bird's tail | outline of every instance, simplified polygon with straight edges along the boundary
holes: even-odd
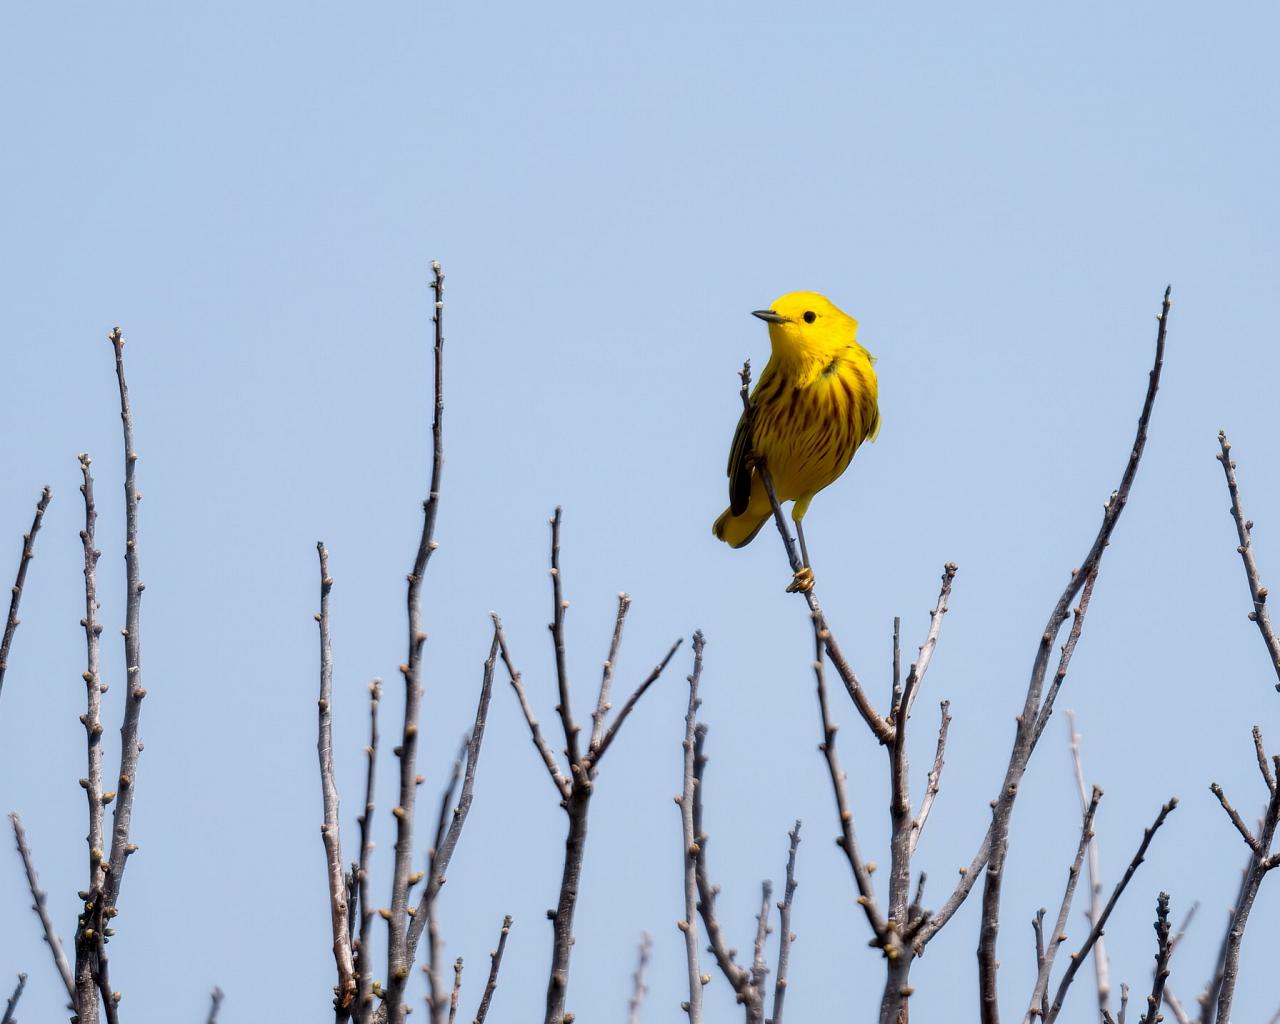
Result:
[[[757,513],[750,507],[740,516],[733,515],[732,509],[727,509],[717,519],[713,525],[714,535],[734,548],[744,547],[752,541],[765,523],[772,516],[772,508],[767,509],[763,514]]]

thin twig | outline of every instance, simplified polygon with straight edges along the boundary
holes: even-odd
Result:
[[[761,906],[756,918],[757,922],[756,934],[753,946],[753,956],[751,972],[753,986],[763,1005],[768,966],[765,956],[765,946],[770,930],[768,922],[772,892],[772,881],[765,879],[761,885]]]
[[[592,750],[598,748],[604,735],[605,720],[611,707],[609,702],[611,685],[614,676],[626,615],[631,603],[630,597],[624,592],[619,592],[618,597],[618,608],[608,656],[603,664],[601,683],[598,696],[596,709],[592,716],[593,724],[590,746]]]
[[[1255,853],[1260,851],[1259,841],[1252,833],[1237,811],[1229,802],[1221,786],[1215,782],[1210,784],[1210,790],[1217,798],[1223,809],[1246,843]]]
[[[640,1024],[642,1003],[648,990],[645,978],[652,947],[652,936],[646,931],[642,936],[637,957],[637,965],[633,977],[632,995],[628,1003],[628,1024]]]
[[[38,500],[32,523],[28,532],[23,535],[23,544],[15,580],[11,590],[11,597],[8,615],[3,635],[0,639],[0,692],[3,688],[3,684],[13,638],[20,621],[18,613],[29,564],[34,555],[35,538],[42,524],[44,513],[51,499],[51,490],[47,485]]]
[[[490,973],[476,1014],[473,1020],[473,1024],[484,1024],[496,989],[500,967],[507,940],[512,924],[512,917],[508,914],[504,919],[497,947],[490,955],[491,959]]]
[[[454,1024],[458,1010],[463,968],[463,959],[459,956],[454,962],[454,980],[450,997],[448,1016],[448,1024]]]
[[[448,827],[442,830],[438,827],[431,855],[427,883],[408,931],[409,958],[415,958],[423,927],[423,922],[428,920],[439,891],[445,883],[448,869],[472,805],[476,775],[491,701],[493,680],[500,641],[499,630],[496,625],[488,656],[484,662],[482,684],[472,728],[465,742],[465,765],[463,769],[461,787],[457,802],[448,813]],[[445,810],[451,801],[447,795],[441,806],[440,827],[445,824]],[[452,782],[445,794],[453,791]]]
[[[1269,653],[1273,669],[1280,680],[1280,640],[1272,627],[1267,606],[1268,589],[1262,585],[1251,542],[1252,521],[1248,520],[1242,508],[1235,472],[1236,464],[1230,457],[1231,446],[1224,432],[1220,431],[1218,437],[1221,450],[1217,457],[1222,465],[1232,503],[1231,511],[1236,527],[1239,544],[1237,549],[1242,559],[1253,604],[1253,610],[1248,616],[1257,626]],[[1280,681],[1276,688],[1280,691]]]
[[[27,844],[25,830],[19,816],[16,812],[9,815],[18,851],[23,864],[33,901],[32,907],[40,921],[45,941],[49,947],[57,972],[62,979],[69,998],[74,1003],[76,992],[71,969],[46,906],[46,893],[40,889],[38,877],[30,850]]]
[[[424,898],[412,921],[416,924],[425,914],[427,941],[427,964],[422,967],[428,983],[427,1006],[430,1018],[436,1024],[442,1024],[446,1007],[441,969],[443,942],[439,931],[435,900]],[[464,737],[440,801],[435,838],[429,853],[428,878],[435,875],[435,861],[443,843],[450,820],[450,814],[461,778],[468,737]],[[457,979],[457,967],[455,963],[455,982]]]
[[[940,722],[934,763],[927,777],[926,788],[919,811],[912,822],[909,846],[909,854],[914,854],[927,819],[940,788],[940,779],[944,765],[945,750],[949,726],[951,722],[949,711],[950,702],[944,699],[940,704]]]
[[[1169,894],[1162,892],[1158,895],[1156,920],[1153,926],[1157,937],[1156,967],[1154,972],[1152,990],[1147,1002],[1147,1010],[1140,1019],[1140,1024],[1158,1024],[1162,1018],[1159,1011],[1162,1004],[1164,988],[1169,974],[1169,962],[1173,947],[1170,939],[1169,910]]]
[[[224,997],[224,993],[220,988],[215,986],[211,993],[210,1007],[207,1019],[207,1024],[216,1024],[220,1010]]]
[[[775,976],[772,1014],[766,1024],[783,1024],[784,1003],[788,985],[788,975],[791,943],[796,939],[791,930],[791,915],[793,898],[796,887],[795,868],[797,849],[800,839],[801,820],[797,819],[789,835],[789,846],[783,899],[778,903],[779,921],[779,943],[777,967]]]
[[[598,746],[589,752],[584,761],[593,768],[597,767],[604,754],[614,741],[621,727],[640,699],[660,676],[683,642],[683,638],[678,638],[672,645],[662,659],[627,699],[604,734]]]
[[[1166,289],[1158,326],[1153,364],[1135,435],[1119,486],[1104,506],[1103,520],[1087,555],[1062,592],[1041,635],[1004,780],[993,807],[991,823],[975,857],[946,902],[917,935],[914,947],[920,951],[957,911],[985,868],[979,979],[981,1024],[998,1024],[995,981],[997,965],[995,951],[1004,863],[1009,841],[1009,827],[1013,806],[1029,761],[1044,728],[1065,675],[1070,653],[1081,629],[1088,596],[1104,554],[1127,502],[1146,444],[1149,425],[1163,366],[1168,318],[1171,306],[1171,289]],[[1081,598],[1072,628],[1047,696],[1043,688],[1054,644],[1077,596]]]
[[[736,994],[738,1002],[745,1007],[746,1024],[763,1024],[763,994],[754,983],[753,973],[735,962],[736,951],[728,946],[715,911],[715,902],[719,889],[711,883],[707,866],[707,849],[709,838],[703,827],[703,802],[705,769],[708,759],[705,753],[706,726],[700,722],[695,726],[694,753],[693,820],[695,832],[696,859],[695,872],[699,898],[698,909],[705,928],[711,952],[719,969]]]
[[[27,973],[19,973],[16,987],[7,1001],[6,1008],[3,1017],[0,1017],[0,1024],[16,1024],[13,1014],[23,993],[27,979]]]
[[[106,855],[104,833],[104,803],[102,790],[101,701],[103,690],[100,669],[100,637],[103,627],[97,620],[96,566],[102,553],[95,547],[96,509],[91,471],[91,460],[87,453],[80,453],[79,459],[83,480],[81,487],[85,512],[85,525],[80,534],[83,549],[85,592],[85,615],[81,621],[86,638],[86,668],[83,677],[86,687],[86,713],[83,720],[86,735],[87,773],[81,784],[86,793],[89,826],[87,837],[89,856],[88,889],[96,892],[103,884],[103,861]]]
[[[349,1016],[357,986],[348,917],[349,910],[341,844],[339,802],[332,746],[332,705],[333,669],[330,624],[330,594],[333,582],[328,563],[328,552],[323,543],[317,543],[320,578],[320,612],[315,616],[319,626],[320,652],[320,692],[318,702],[318,751],[323,809],[322,839],[326,857],[333,950],[338,979],[334,1004],[340,1020]]]
[[[1172,798],[1161,807],[1153,824],[1144,830],[1143,838],[1137,851],[1104,907],[1099,919],[1094,925],[1085,941],[1077,952],[1073,954],[1058,988],[1052,1005],[1045,1018],[1046,1024],[1054,1024],[1060,1013],[1066,995],[1081,964],[1088,955],[1129,882],[1143,861],[1151,840],[1178,803],[1177,798]]]
[[[522,682],[521,674],[512,661],[500,618],[496,614],[490,613],[498,639],[501,658],[507,670],[511,685],[517,696],[535,747],[538,751],[562,800],[568,800],[571,786],[561,769],[554,753],[542,734],[539,722],[534,714]]]
[[[1090,900],[1087,917],[1091,927],[1096,923],[1102,908],[1102,882],[1099,845],[1096,836],[1089,843],[1087,865],[1088,869]],[[1110,1002],[1109,960],[1106,951],[1104,937],[1100,935],[1093,950],[1093,959],[1099,1010],[1103,1013],[1110,1013]],[[1077,730],[1075,713],[1070,710],[1066,712],[1069,736],[1069,743],[1082,813],[1088,807],[1089,791],[1086,785],[1081,749],[1081,738]]]
[[[1277,779],[1269,763],[1260,728],[1256,724],[1252,731],[1258,765],[1260,772],[1269,791],[1274,793],[1277,787]]]
[[[1093,825],[1098,805],[1102,797],[1102,790],[1094,785],[1091,799],[1084,813],[1077,852],[1069,870],[1065,891],[1051,937],[1045,945],[1044,954],[1038,958],[1038,976],[1024,1020],[1029,1024],[1036,1017],[1044,1017],[1049,984],[1053,966],[1058,950],[1067,937],[1066,926],[1075,890],[1086,853],[1093,836]]]
[[[1179,1024],[1192,1024],[1192,1020],[1172,991],[1166,986],[1163,993],[1164,1002],[1174,1016],[1175,1021]]]
[[[397,825],[388,934],[388,979],[385,1004],[389,1024],[402,1024],[404,1015],[403,999],[413,960],[408,941],[409,894],[414,842],[414,817],[418,779],[416,767],[422,688],[422,654],[426,639],[422,626],[421,595],[423,579],[431,555],[438,545],[434,539],[444,459],[443,438],[444,399],[443,394],[443,274],[439,263],[433,260],[434,323],[434,412],[432,425],[433,453],[429,495],[423,503],[423,526],[407,586],[408,638],[408,658],[401,668],[405,686],[405,708],[402,736],[397,752],[400,761],[399,802],[393,811]]]
[[[109,919],[116,915],[126,861],[138,848],[130,842],[130,830],[138,761],[142,746],[138,736],[141,707],[145,695],[141,665],[140,603],[144,585],[140,579],[138,548],[138,511],[141,497],[136,484],[136,465],[138,458],[134,443],[133,424],[123,361],[124,343],[122,333],[117,326],[111,333],[119,391],[125,466],[124,485],[126,512],[126,606],[125,627],[126,701],[121,733],[120,767],[112,828],[108,873],[105,883],[104,915]]]
[[[700,630],[693,635],[694,664],[692,673],[688,676],[689,696],[683,745],[683,786],[681,796],[677,799],[681,814],[683,851],[685,918],[677,924],[685,938],[689,998],[682,1003],[690,1024],[702,1024],[702,1003],[703,977],[699,964],[699,946],[697,908],[698,902],[696,874],[699,845],[694,819],[695,789],[697,782],[695,767],[695,733],[697,712],[701,703],[698,693],[703,663],[704,637]]]
[[[358,819],[360,840],[360,858],[356,875],[356,890],[358,894],[359,924],[359,935],[353,949],[353,964],[356,972],[357,988],[353,1011],[353,1016],[357,1024],[367,1024],[372,1007],[372,977],[371,942],[374,913],[370,891],[369,867],[374,845],[371,834],[374,807],[375,773],[379,740],[378,714],[381,697],[381,680],[376,678],[369,684],[370,702],[370,729],[369,742],[365,749],[367,759],[364,810]]]
[[[551,520],[551,562],[550,575],[552,580],[553,620],[548,627],[553,640],[559,700],[556,710],[560,716],[566,744],[565,750],[572,771],[576,771],[579,762],[578,735],[580,728],[573,719],[568,676],[564,634],[565,614],[569,604],[563,597],[559,552],[562,510],[558,505]]]
[[[857,842],[852,811],[848,799],[845,774],[840,764],[835,742],[838,727],[832,719],[825,678],[823,654],[825,639],[820,617],[815,614],[812,619],[814,630],[814,658],[812,665],[815,676],[818,701],[823,732],[823,740],[820,747],[826,762],[836,804],[841,833],[837,842],[850,866],[859,894],[858,901],[877,940],[883,942],[887,933],[886,922],[877,904],[870,871],[860,852]]]

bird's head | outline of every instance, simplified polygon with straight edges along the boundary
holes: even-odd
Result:
[[[768,309],[754,311],[753,315],[767,322],[771,341],[775,350],[784,353],[798,353],[808,350],[828,350],[834,344],[848,344],[856,340],[857,321],[846,314],[822,295],[811,292],[793,292],[778,298]]]

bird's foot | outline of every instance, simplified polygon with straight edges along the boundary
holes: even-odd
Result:
[[[808,567],[804,567],[795,573],[791,582],[786,588],[786,592],[791,593],[808,593],[813,589],[815,582],[814,572]]]

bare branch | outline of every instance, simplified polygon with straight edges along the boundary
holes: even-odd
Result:
[[[878,942],[886,942],[887,924],[877,904],[870,871],[858,848],[852,812],[847,795],[846,778],[839,761],[835,740],[838,727],[832,719],[825,679],[823,655],[825,626],[817,612],[812,616],[815,646],[813,663],[823,735],[820,747],[827,764],[842,833],[837,841],[849,864],[859,893],[858,901]]]
[[[609,702],[611,685],[615,671],[626,615],[631,603],[630,597],[624,592],[619,592],[618,597],[618,607],[614,630],[608,655],[603,665],[601,682],[596,709],[593,715],[593,725],[590,747],[593,752],[599,747],[604,735],[605,720],[611,707]]]
[[[333,581],[328,564],[328,552],[323,543],[317,543],[320,577],[320,612],[315,616],[319,626],[320,648],[320,693],[318,703],[318,751],[324,820],[320,830],[326,857],[333,950],[338,979],[335,995],[335,1007],[343,1018],[349,1014],[357,987],[348,917],[347,885],[344,875],[339,820],[339,799],[332,748],[332,697],[333,675],[329,604]]]
[[[760,1024],[763,1020],[763,995],[753,982],[753,973],[735,962],[736,951],[727,944],[715,911],[715,901],[719,888],[711,883],[707,867],[707,847],[709,838],[703,827],[703,801],[705,768],[708,760],[704,752],[707,727],[700,723],[695,726],[694,747],[693,819],[696,851],[695,874],[699,898],[698,909],[705,927],[711,952],[721,972],[736,994],[738,1001],[745,1008],[747,1024]]]
[[[1051,1024],[1058,1019],[1066,994],[1081,964],[1088,955],[1129,882],[1143,861],[1151,840],[1178,803],[1177,798],[1172,798],[1162,806],[1152,825],[1144,830],[1143,838],[1135,855],[1111,895],[1085,941],[1078,951],[1071,956],[1071,961],[1059,985],[1052,1005],[1045,1018],[1046,1024]]]
[[[683,745],[683,787],[681,796],[677,800],[681,813],[683,849],[685,918],[677,924],[685,937],[689,998],[682,1005],[688,1016],[689,1024],[702,1024],[702,992],[704,983],[698,956],[698,893],[696,875],[700,847],[694,818],[697,778],[695,759],[695,736],[697,711],[701,703],[698,693],[702,669],[705,640],[700,630],[693,635],[694,662],[692,674],[688,676],[689,696]]]
[[[1179,1024],[1192,1024],[1192,1020],[1170,989],[1166,986],[1163,993],[1164,1002],[1174,1016],[1175,1021]]]
[[[484,992],[476,1014],[473,1020],[473,1024],[484,1024],[496,989],[500,967],[507,940],[512,924],[512,917],[508,914],[504,919],[498,944],[495,951],[491,955],[491,968]]]
[[[501,658],[507,670],[511,685],[517,696],[534,744],[540,755],[562,800],[568,800],[570,793],[570,784],[561,770],[555,755],[542,734],[539,723],[533,712],[522,682],[521,674],[513,664],[499,617],[495,614],[491,613],[498,639]]]
[[[768,925],[769,910],[772,897],[772,882],[766,879],[761,884],[762,899],[760,909],[757,915],[757,928],[753,948],[753,956],[751,972],[752,986],[759,995],[760,1002],[763,1004],[768,967],[765,957],[765,946],[770,929]]]
[[[1277,787],[1276,777],[1268,761],[1262,735],[1259,727],[1255,725],[1252,732],[1259,769],[1269,791],[1274,793]]]
[[[499,629],[496,625],[488,656],[484,663],[482,685],[472,729],[465,745],[465,764],[458,801],[448,816],[448,825],[445,829],[446,812],[455,783],[451,783],[442,802],[436,838],[431,854],[427,884],[408,930],[409,955],[411,960],[415,957],[424,922],[428,920],[439,891],[445,883],[448,869],[472,804],[476,774],[491,700],[493,680],[500,641]]]
[[[984,891],[983,928],[998,929],[1000,890],[1012,811],[1023,775],[1052,709],[1052,705],[1063,680],[1074,642],[1069,636],[1052,687],[1043,700],[1044,682],[1055,641],[1077,596],[1082,597],[1071,632],[1078,638],[1086,605],[1085,588],[1091,588],[1105,551],[1129,497],[1143,453],[1163,366],[1168,317],[1171,307],[1171,289],[1166,289],[1158,326],[1153,364],[1133,443],[1118,487],[1105,505],[1101,526],[1080,568],[1073,573],[1053,609],[1039,643],[1022,713],[1019,717],[1008,768],[993,809],[992,822],[969,868],[962,872],[959,883],[941,909],[921,929],[914,943],[918,953],[943,928],[964,901],[985,866],[987,883]],[[995,963],[987,963],[980,972],[982,1024],[996,1024]]]
[[[550,575],[552,580],[553,620],[549,627],[553,640],[559,698],[557,709],[565,736],[566,752],[572,771],[576,771],[579,762],[578,735],[580,728],[573,719],[566,658],[564,634],[564,623],[568,602],[563,598],[561,573],[559,559],[562,510],[558,505],[551,520],[551,562]]]
[[[69,998],[74,1005],[76,991],[72,973],[61,943],[48,912],[46,904],[46,893],[40,889],[38,877],[30,850],[27,844],[25,831],[18,813],[9,813],[17,849],[23,864],[33,901],[32,907],[40,921],[46,943],[49,947],[57,972],[62,979]]]
[[[801,820],[797,819],[789,835],[789,848],[785,876],[784,897],[778,904],[779,918],[779,944],[777,969],[775,977],[772,1014],[766,1024],[783,1024],[783,1012],[788,983],[788,974],[791,944],[795,937],[791,930],[791,913],[794,894],[796,888],[795,867],[797,848],[800,841]]]
[[[86,793],[89,826],[87,837],[89,854],[88,890],[98,890],[103,884],[102,868],[105,856],[104,823],[104,804],[102,788],[101,699],[104,689],[100,672],[100,636],[103,628],[97,620],[96,566],[101,554],[95,547],[96,509],[91,471],[91,460],[87,453],[80,453],[79,458],[83,479],[81,487],[85,511],[85,527],[81,532],[84,560],[85,600],[85,616],[81,621],[86,637],[86,670],[83,676],[86,687],[86,713],[82,721],[86,732],[87,776],[80,782]]]
[[[7,1001],[5,1012],[0,1019],[0,1024],[15,1024],[14,1012],[25,988],[27,977],[27,973],[19,973],[17,985]]]
[[[1239,544],[1237,549],[1242,559],[1253,604],[1253,611],[1249,613],[1249,619],[1255,622],[1267,648],[1274,671],[1280,680],[1280,640],[1273,629],[1266,603],[1268,595],[1268,589],[1262,585],[1251,542],[1252,521],[1248,520],[1242,508],[1235,472],[1236,464],[1230,457],[1231,446],[1224,432],[1220,431],[1218,437],[1221,450],[1217,457],[1222,465],[1232,503],[1231,511],[1236,527]],[[1280,681],[1276,688],[1280,691]]]
[[[1221,786],[1215,782],[1210,784],[1210,789],[1217,798],[1233,824],[1246,843],[1255,853],[1260,852],[1259,840],[1254,836],[1237,811],[1229,802]]]
[[[408,657],[401,669],[405,684],[405,708],[402,738],[396,752],[400,762],[399,803],[393,811],[397,825],[388,938],[388,981],[385,1005],[389,1024],[402,1024],[404,1016],[403,999],[413,960],[408,941],[409,893],[413,854],[416,789],[419,782],[416,767],[422,687],[421,676],[422,652],[427,637],[422,628],[421,589],[429,558],[438,545],[434,539],[444,458],[443,443],[443,346],[443,274],[438,262],[433,261],[434,323],[434,411],[432,427],[433,455],[429,495],[423,504],[423,526],[407,589],[408,631]]]
[[[1088,843],[1088,865],[1090,900],[1087,916],[1091,926],[1097,923],[1102,907],[1102,882],[1099,846],[1096,836]],[[1110,993],[1109,964],[1103,936],[1099,935],[1093,951],[1093,958],[1099,1010],[1103,1013],[1110,1013]],[[1081,752],[1081,738],[1076,728],[1076,718],[1073,711],[1067,710],[1069,741],[1082,814],[1086,810],[1089,802],[1089,791],[1086,785]]]
[[[934,609],[930,612],[930,624],[926,639],[919,649],[917,660],[910,667],[904,689],[901,704],[895,711],[895,722],[901,724],[909,718],[913,705],[931,661],[940,632],[943,618],[948,610],[948,602],[957,567],[955,563],[949,562],[944,567],[940,594]]]
[[[645,977],[652,947],[652,936],[645,931],[640,942],[636,969],[633,975],[633,992],[628,1004],[628,1024],[640,1024],[641,1016],[640,1012],[647,989]]]
[[[1087,850],[1094,835],[1093,825],[1098,805],[1102,797],[1102,790],[1094,785],[1091,798],[1083,817],[1080,839],[1075,857],[1069,869],[1066,886],[1052,935],[1046,944],[1043,955],[1038,958],[1038,975],[1024,1020],[1028,1024],[1036,1017],[1044,1017],[1051,973],[1058,950],[1067,937],[1066,926],[1077,883]]]
[[[1158,895],[1157,916],[1154,926],[1157,938],[1156,968],[1154,973],[1152,991],[1147,1002],[1147,1010],[1140,1019],[1140,1024],[1158,1024],[1162,1018],[1159,1011],[1162,1004],[1164,988],[1169,974],[1169,962],[1173,947],[1170,939],[1169,910],[1169,895],[1162,892]]]
[[[47,485],[38,500],[30,529],[23,537],[23,545],[15,581],[11,589],[11,597],[8,615],[3,635],[0,639],[0,691],[2,691],[13,637],[20,622],[18,612],[29,564],[34,555],[35,538],[41,526],[45,511],[51,499],[51,490]]]
[[[616,737],[621,727],[639,700],[660,676],[682,643],[683,638],[678,638],[672,645],[661,661],[628,698],[604,735],[599,745],[588,753],[584,761],[593,767],[598,766],[601,759]]]
[[[224,993],[220,988],[215,986],[211,993],[210,1007],[207,1019],[207,1024],[217,1024],[217,1020],[224,997]]]
[[[927,778],[926,789],[919,811],[912,822],[908,853],[914,854],[927,819],[940,788],[940,779],[944,764],[945,749],[951,717],[949,713],[949,701],[944,700],[940,702],[940,722],[935,759]]]
[[[454,1024],[458,1010],[463,968],[463,959],[459,957],[455,960],[454,969],[454,980],[450,998],[448,1017],[448,1024]]]
[[[379,741],[378,714],[381,697],[381,680],[376,678],[369,684],[370,702],[370,736],[366,751],[366,781],[364,810],[358,819],[360,839],[360,858],[356,873],[356,887],[359,909],[359,937],[354,945],[353,964],[356,972],[357,988],[352,1014],[358,1024],[367,1024],[372,1008],[372,976],[371,943],[374,912],[370,890],[369,867],[374,845],[371,835],[375,785],[377,753]]]
[[[141,706],[145,695],[141,665],[140,603],[144,585],[140,579],[138,552],[138,509],[141,498],[136,485],[136,465],[138,457],[134,444],[133,423],[123,362],[124,340],[118,326],[111,333],[119,391],[125,466],[124,485],[126,512],[126,608],[125,627],[126,701],[121,733],[121,755],[117,794],[113,819],[108,872],[105,882],[105,915],[115,917],[126,861],[137,849],[129,837],[139,755],[142,748],[138,735]]]

